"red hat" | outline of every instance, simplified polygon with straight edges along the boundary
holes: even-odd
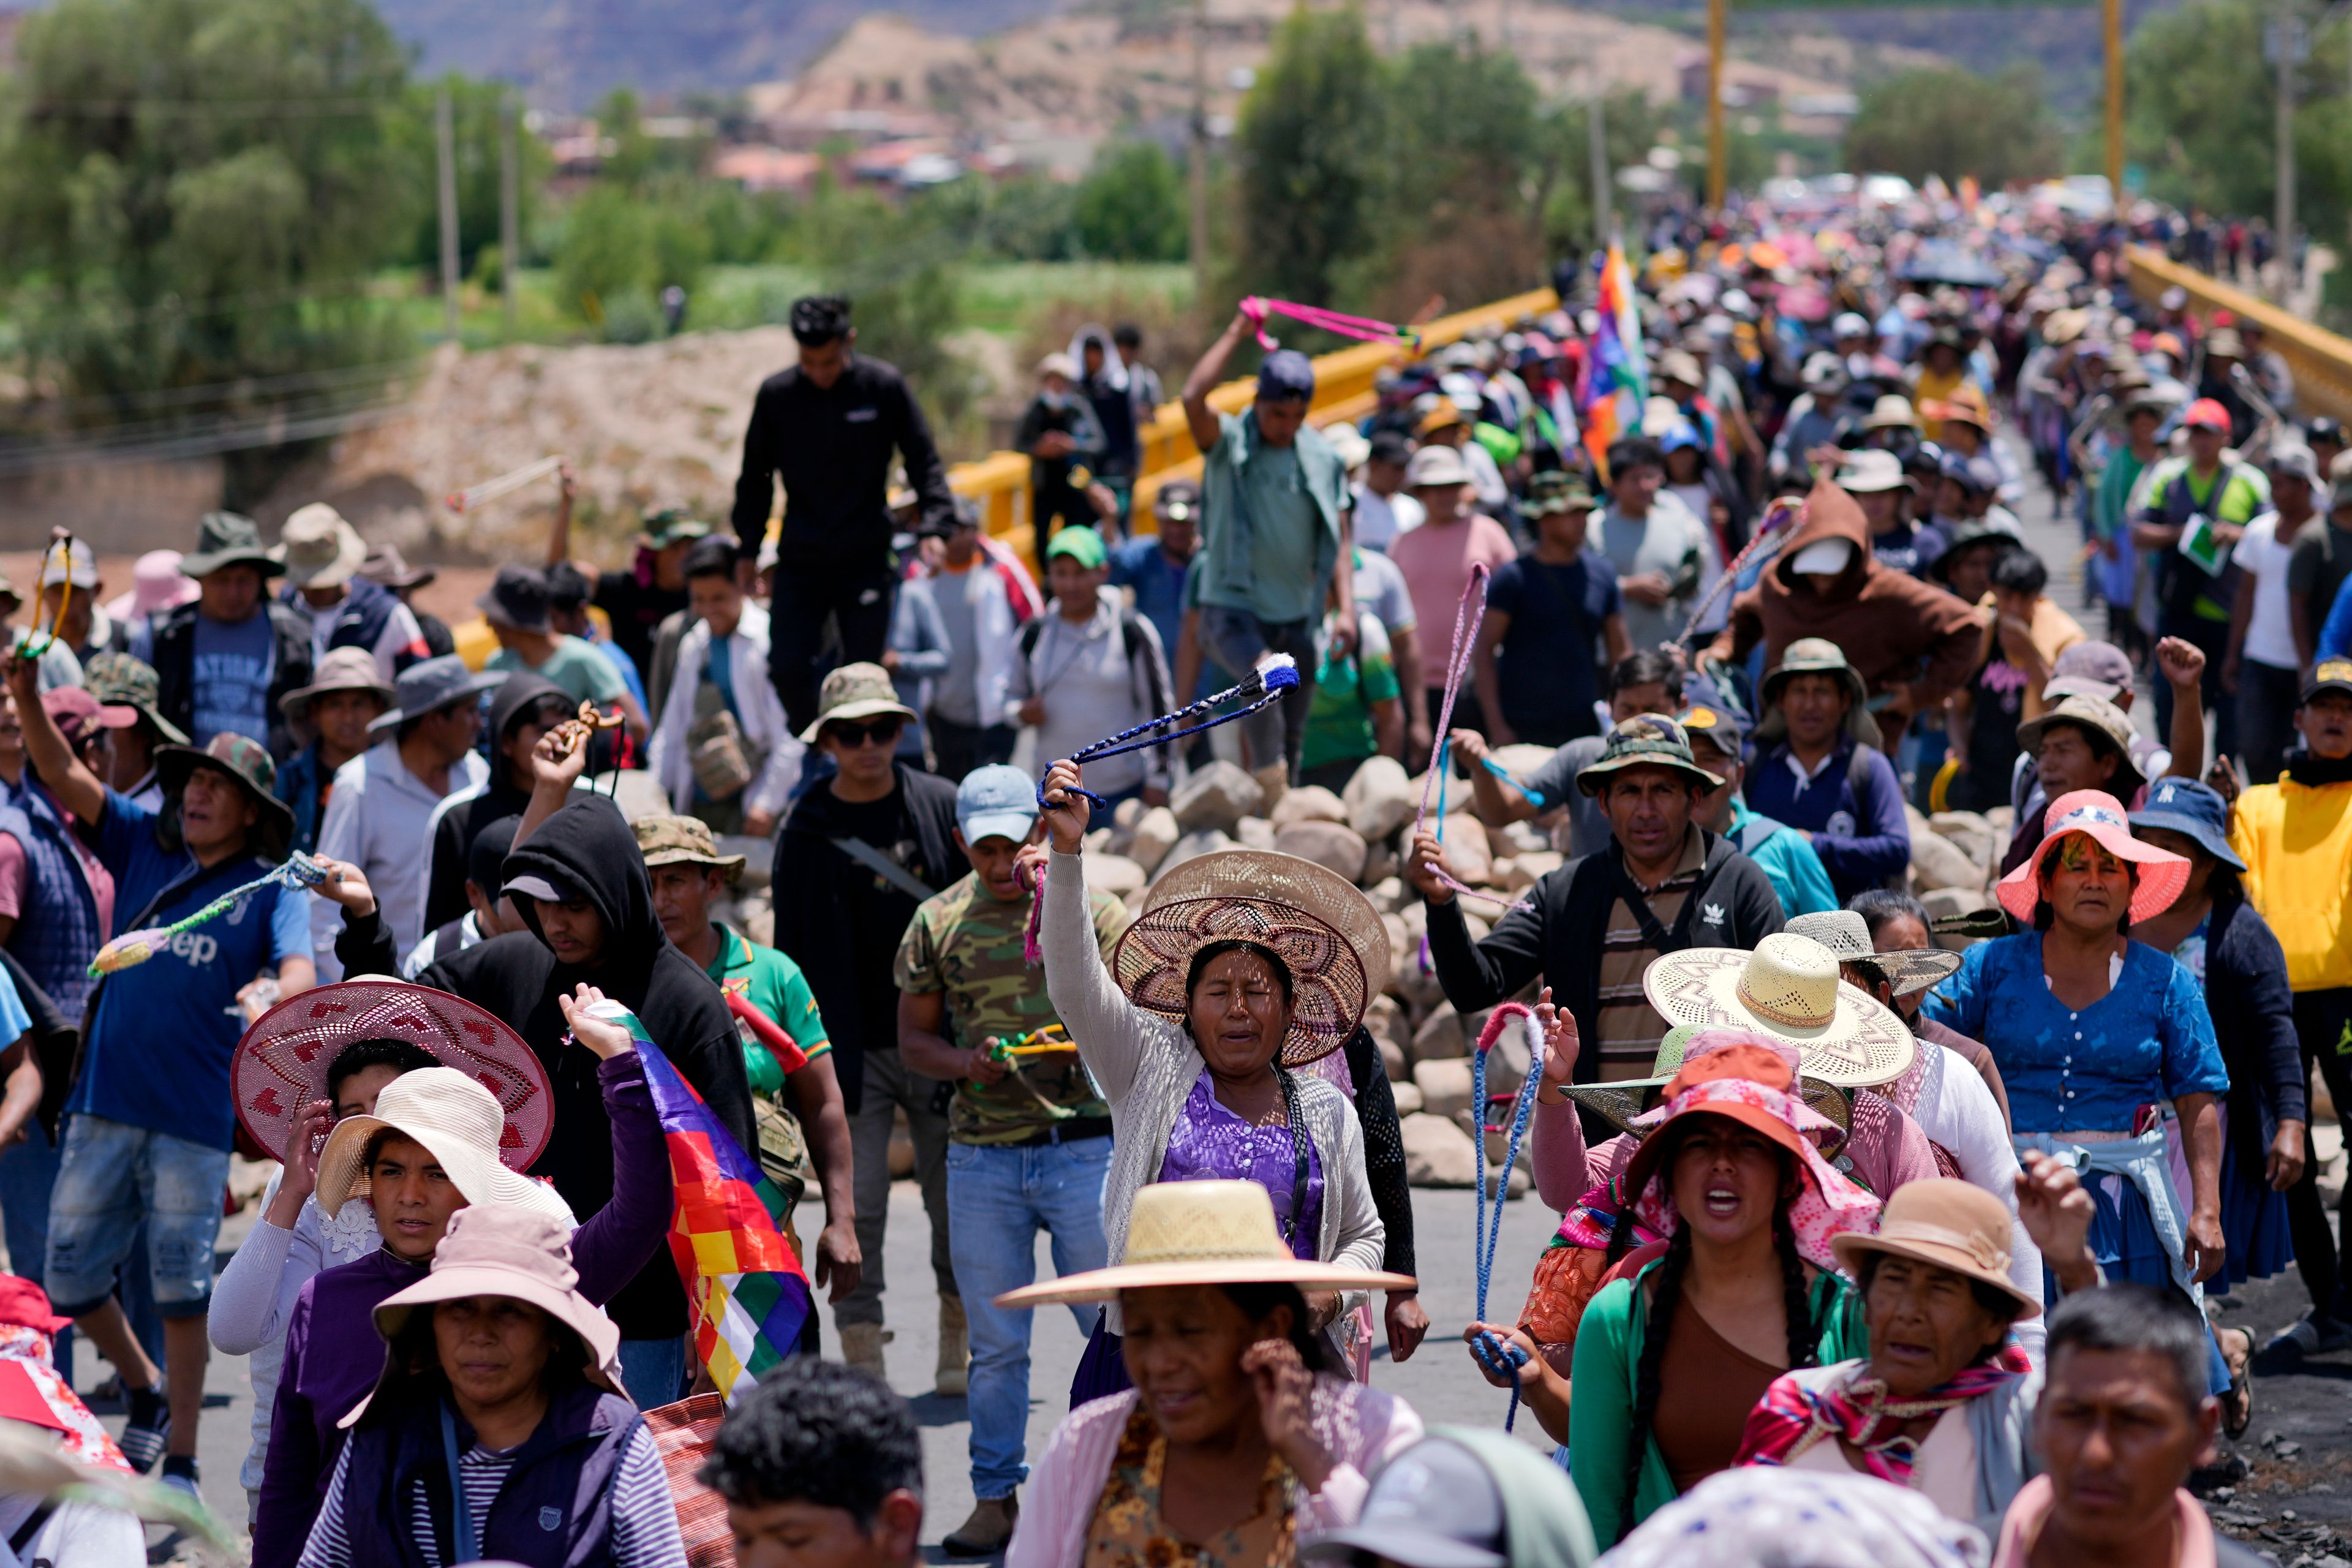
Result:
[[[0,1274],[0,1324],[29,1327],[52,1336],[74,1321],[53,1313],[48,1297],[40,1285],[28,1279],[11,1274]]]
[[[2182,422],[2185,428],[2205,427],[2218,429],[2226,436],[2231,431],[2231,422],[2229,413],[2222,404],[2212,398],[2200,398],[2191,403],[2184,413]]]
[[[2051,846],[2071,833],[2084,834],[2119,859],[2135,864],[2136,881],[2128,916],[2135,924],[2157,915],[2175,902],[2186,886],[2189,867],[2189,859],[2132,837],[2124,806],[2112,795],[2097,790],[2077,790],[2062,795],[2046,809],[2042,837],[2029,858],[2000,880],[1995,892],[2002,908],[2020,921],[2032,921],[2042,895],[2041,866]]]
[[[127,729],[138,722],[139,713],[128,705],[100,703],[86,689],[78,686],[58,687],[41,694],[43,710],[66,735],[69,742],[77,743],[93,729]]]

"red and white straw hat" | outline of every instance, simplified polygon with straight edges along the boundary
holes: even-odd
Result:
[[[2077,790],[2057,797],[2046,809],[2042,839],[2027,860],[2000,879],[1995,891],[2003,909],[2020,921],[2031,923],[2042,896],[2041,867],[2053,844],[2071,834],[2084,834],[2118,859],[2133,864],[2137,874],[2128,916],[2137,924],[2169,908],[2183,891],[2190,870],[2188,858],[2132,837],[2126,808],[2112,795],[2097,790]]]
[[[328,1070],[345,1047],[364,1039],[391,1038],[413,1043],[484,1088],[497,1100],[505,1119],[499,1142],[499,1161],[510,1170],[524,1171],[543,1150],[551,1130],[551,1086],[545,1068],[521,1037],[494,1015],[456,994],[374,976],[317,988],[284,1000],[257,1020],[241,1039],[232,1065],[232,1086],[239,1123],[261,1148],[274,1154],[283,1150],[300,1105],[326,1097]]]

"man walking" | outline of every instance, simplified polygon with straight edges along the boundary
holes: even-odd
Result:
[[[694,620],[681,639],[676,668],[651,747],[651,767],[676,811],[703,819],[714,831],[765,838],[772,835],[804,754],[763,671],[767,668],[772,625],[767,608],[749,600],[736,576],[737,542],[730,537],[700,540],[688,551],[685,570]]]
[[[1328,440],[1306,424],[1314,392],[1313,363],[1295,350],[1276,351],[1261,365],[1252,408],[1241,416],[1218,413],[1208,402],[1236,347],[1256,326],[1239,312],[1189,374],[1181,395],[1188,426],[1204,458],[1203,542],[1196,563],[1201,650],[1232,681],[1241,680],[1271,651],[1290,655],[1301,679],[1279,704],[1279,720],[1262,712],[1242,725],[1250,766],[1263,783],[1286,784],[1297,773],[1317,661],[1316,634],[1336,574],[1339,604],[1353,603],[1351,513],[1344,465]],[[1352,647],[1352,628],[1342,621],[1333,647],[1343,654]],[[1190,690],[1196,677],[1191,669],[1177,671],[1179,689]]]
[[[1105,545],[1093,529],[1064,529],[1045,548],[1051,599],[1047,613],[1022,627],[1009,691],[1023,723],[1037,727],[1036,755],[1063,757],[1106,735],[1120,733],[1178,705],[1172,701],[1167,663],[1152,623],[1100,591],[1108,574]],[[1166,803],[1170,762],[1164,747],[1103,759],[1094,785],[1104,800],[1096,809],[1097,826],[1108,826],[1109,812],[1124,799],[1140,796],[1149,805]]]
[[[271,886],[244,896],[227,914],[175,936],[146,962],[107,976],[89,1001],[81,1068],[71,1094],[51,1208],[46,1279],[51,1298],[116,1367],[130,1407],[122,1450],[142,1472],[163,1458],[166,1482],[195,1492],[198,1426],[208,1350],[206,1318],[233,1142],[230,1061],[245,1022],[276,1000],[313,984],[309,893]],[[163,814],[143,810],[110,790],[81,763],[38,700],[34,668],[16,658],[5,670],[33,763],[58,802],[97,833],[99,858],[117,881],[116,926],[123,931],[171,925],[259,875],[284,856],[292,814],[274,795],[275,769],[260,742],[238,732],[216,733],[205,748],[166,746],[158,759],[167,804]],[[117,1268],[145,1266],[164,1325],[165,1367],[159,1373],[114,1297]],[[148,1257],[131,1260],[128,1249],[143,1222]]]
[[[857,1289],[835,1305],[844,1359],[882,1376],[884,1244],[889,1187],[888,1149],[897,1113],[905,1111],[914,1146],[916,1173],[931,1227],[930,1260],[940,1302],[940,1366],[961,1373],[966,1362],[964,1318],[950,1253],[945,1175],[947,1118],[934,1102],[943,1085],[904,1061],[898,1041],[898,989],[893,970],[901,939],[918,907],[971,868],[954,837],[954,789],[944,781],[899,763],[894,756],[900,731],[913,718],[877,664],[849,664],[825,677],[817,717],[802,738],[835,761],[836,772],[795,802],[784,823],[774,861],[775,945],[806,973],[827,1024],[851,1126],[857,1235],[864,1272]]]
[[[379,679],[389,684],[401,670],[429,655],[421,626],[409,607],[393,592],[359,574],[368,551],[354,528],[331,506],[314,501],[287,518],[274,556],[284,563],[286,581],[280,602],[310,618],[314,665],[334,648],[357,647],[372,656]]]
[[[2201,700],[2216,716],[2216,747],[2221,755],[2239,752],[2234,705],[2223,700],[2221,675],[2239,573],[2231,557],[2246,527],[2269,500],[2263,474],[2229,453],[2231,414],[2213,397],[2193,402],[2182,416],[2188,456],[2163,463],[2147,478],[2132,527],[2133,548],[2157,553],[2158,637],[2184,638],[2206,655]],[[2169,729],[2173,700],[2168,685],[2156,688],[2157,727],[2160,734]]]
[[[373,657],[361,647],[331,648],[318,665],[312,683],[287,694],[280,705],[298,733],[309,733],[310,742],[278,769],[278,794],[293,811],[296,824],[291,847],[308,854],[316,848],[336,774],[347,763],[362,756],[371,745],[370,726],[397,700],[390,680],[380,676]]]
[[[198,583],[198,598],[151,617],[142,635],[134,635],[130,652],[156,669],[160,716],[203,748],[219,732],[242,734],[263,743],[273,759],[290,757],[296,746],[281,704],[287,693],[309,684],[314,665],[312,628],[309,617],[264,597],[264,582],[285,569],[262,544],[253,520],[234,513],[212,511],[201,520],[196,551],[183,559],[180,571]]]
[[[433,820],[444,799],[457,790],[482,786],[489,770],[475,749],[481,729],[479,693],[502,678],[471,673],[456,655],[424,660],[403,671],[394,686],[398,707],[373,719],[367,730],[375,745],[338,770],[319,838],[319,855],[359,866],[374,889],[397,952],[407,954],[426,932],[425,908]],[[331,951],[340,924],[340,910],[330,900],[315,900],[311,940],[324,982],[339,981],[343,973]]]
[[[974,870],[919,908],[897,954],[898,1047],[911,1068],[959,1085],[950,1113],[949,1141],[959,1150],[946,1175],[951,1250],[959,1289],[970,1320],[972,1514],[943,1544],[953,1556],[989,1556],[1003,1550],[1019,1513],[1014,1491],[1026,1478],[1024,1439],[1029,1410],[1030,1311],[995,1307],[995,1297],[1033,1282],[1037,1232],[1050,1234],[1057,1275],[1102,1267],[1108,1257],[1100,1207],[1112,1150],[1110,1113],[1074,1049],[1014,1059],[997,1056],[996,1047],[1056,1025],[1053,1005],[1023,956],[1032,894],[1021,872],[1043,870],[1024,851],[1038,820],[1034,782],[1019,769],[1000,765],[974,770],[957,790],[955,836]],[[1090,889],[1088,910],[1106,963],[1128,917],[1117,898]],[[1097,1310],[1076,1309],[1081,1334],[1091,1334]]]
[[[2314,454],[2298,441],[2274,444],[2266,460],[2273,507],[2249,523],[2231,554],[2241,580],[2232,604],[2227,654],[2222,662],[2221,685],[2235,700],[2249,782],[2262,784],[2276,781],[2292,732],[2292,718],[2304,664],[2294,634],[2289,583],[2295,542],[2305,528],[2314,526],[2318,472]]]
[[[890,620],[892,584],[889,542],[894,528],[887,494],[892,453],[899,455],[925,521],[945,520],[954,510],[944,468],[919,406],[896,368],[856,354],[848,300],[811,296],[796,301],[790,315],[799,363],[763,382],[755,399],[731,517],[743,549],[739,571],[749,588],[780,479],[787,500],[777,550],[771,657],[772,679],[793,730],[808,727],[817,713],[819,666],[827,617],[837,621],[845,662],[877,662],[883,652]]]
[[[1840,901],[1867,889],[1886,886],[1903,875],[1909,864],[1910,840],[1900,781],[1879,742],[1878,731],[1865,704],[1862,678],[1833,641],[1808,638],[1790,645],[1784,659],[1766,675],[1759,693],[1764,713],[1757,730],[1758,763],[1748,780],[1748,805],[1763,815],[1806,834],[1828,871]]]

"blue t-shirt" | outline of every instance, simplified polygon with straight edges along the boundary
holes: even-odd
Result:
[[[232,1148],[234,1119],[228,1068],[244,1025],[236,993],[262,972],[290,957],[310,957],[310,893],[272,886],[247,896],[227,913],[173,938],[163,951],[108,978],[99,993],[81,1071],[68,1109],[221,1149]],[[168,854],[155,840],[156,814],[110,789],[100,827],[98,856],[117,879],[117,934],[136,919],[141,928],[169,925],[269,868],[258,857],[239,856],[203,869],[186,850]]]
[[[2001,1073],[2018,1132],[2134,1131],[2138,1107],[2194,1093],[2227,1093],[2230,1083],[2200,986],[2169,956],[2137,941],[2129,942],[2122,973],[2104,998],[2078,1013],[2057,1001],[2043,975],[2041,933],[2028,932],[1979,943],[1968,951],[1958,971],[1929,994],[1927,1016],[1987,1045]]]
[[[24,1036],[31,1024],[31,1018],[5,966],[0,966],[0,1048],[4,1048]]]
[[[197,747],[205,746],[215,733],[233,731],[268,745],[269,736],[268,695],[274,670],[274,630],[266,610],[259,610],[245,622],[227,626],[198,614],[194,622],[192,666],[193,741]]]
[[[1496,675],[1506,722],[1550,745],[1600,731],[1596,710],[1603,621],[1622,610],[1617,574],[1606,556],[1588,547],[1571,563],[1551,564],[1525,554],[1495,569],[1489,591],[1489,606],[1510,616],[1510,625],[1497,649]]]
[[[1169,658],[1173,658],[1181,631],[1189,565],[1171,562],[1155,535],[1127,540],[1110,552],[1108,582],[1113,585],[1133,589],[1135,610],[1154,625]]]
[[[614,668],[627,690],[642,710],[650,711],[643,682],[630,656],[615,643],[602,637],[592,640],[592,644]]]

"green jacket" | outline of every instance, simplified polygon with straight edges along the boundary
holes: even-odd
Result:
[[[1493,1478],[1505,1502],[1505,1556],[1512,1568],[1587,1568],[1599,1555],[1591,1530],[1569,1483],[1554,1461],[1499,1430],[1442,1426],[1431,1429],[1430,1436],[1451,1440],[1469,1450]]]
[[[1632,1279],[1613,1281],[1595,1295],[1578,1327],[1573,1358],[1570,1447],[1572,1475],[1598,1542],[1613,1544],[1626,1531],[1620,1514],[1638,1369],[1643,1345],[1647,1298],[1639,1295],[1643,1282],[1659,1265],[1653,1262]],[[1868,1354],[1859,1297],[1841,1276],[1825,1271],[1818,1275],[1811,1290],[1811,1310],[1821,1331],[1815,1359],[1823,1365]],[[1646,1443],[1634,1504],[1635,1526],[1677,1496],[1654,1436]]]

